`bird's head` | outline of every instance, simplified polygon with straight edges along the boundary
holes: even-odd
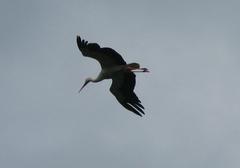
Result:
[[[87,78],[84,83],[83,85],[78,92],[80,93],[80,92],[88,83],[92,81],[92,79],[91,78]]]

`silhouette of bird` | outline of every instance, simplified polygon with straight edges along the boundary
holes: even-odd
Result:
[[[133,72],[149,72],[147,68],[140,68],[140,65],[138,63],[134,63],[126,64],[121,55],[114,50],[110,48],[104,48],[106,47],[101,48],[97,43],[87,43],[89,42],[84,40],[79,36],[77,36],[77,45],[83,56],[90,57],[96,60],[100,63],[102,69],[98,76],[95,79],[91,78],[87,78],[84,83],[79,92],[90,82],[99,82],[105,79],[112,79],[112,83],[110,88],[110,92],[115,96],[118,102],[128,110],[140,116],[144,114],[144,108],[140,101],[134,92],[135,82],[136,84],[135,75]]]

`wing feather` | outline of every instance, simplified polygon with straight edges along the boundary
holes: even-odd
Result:
[[[115,96],[119,103],[127,109],[140,116],[142,116],[142,114],[145,114],[143,110],[145,108],[141,105],[141,101],[138,98],[134,92],[135,82],[136,84],[135,78],[135,74],[131,72],[126,72],[120,71],[122,72],[118,72],[112,79],[112,84],[110,88],[111,93]]]
[[[96,43],[87,43],[89,42],[84,40],[79,36],[77,36],[77,44],[80,51],[82,52],[83,56],[90,57],[98,61],[103,69],[105,68],[109,68],[118,65],[125,65],[126,63],[120,54],[118,53],[114,50],[110,48],[102,48]]]

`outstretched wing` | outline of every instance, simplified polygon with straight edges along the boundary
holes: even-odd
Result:
[[[142,114],[145,114],[143,110],[145,108],[141,105],[141,101],[138,98],[134,92],[135,82],[135,74],[131,72],[126,72],[120,71],[122,72],[117,72],[112,79],[112,84],[110,88],[111,93],[115,96],[119,103],[127,109],[140,116],[142,116]]]
[[[123,59],[121,55],[114,50],[110,48],[102,48],[96,43],[87,43],[89,42],[84,40],[79,36],[77,36],[77,43],[78,47],[84,56],[93,58],[97,60],[101,65],[102,68],[109,68],[118,65],[125,65],[126,63]]]

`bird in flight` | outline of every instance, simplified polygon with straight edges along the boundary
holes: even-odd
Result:
[[[83,56],[92,58],[96,60],[100,63],[102,69],[98,76],[95,79],[91,78],[87,78],[84,83],[79,92],[90,82],[95,82],[93,83],[99,82],[105,79],[112,79],[112,83],[110,88],[110,92],[115,96],[118,102],[128,110],[140,116],[144,114],[144,108],[140,101],[134,92],[135,82],[136,84],[135,76],[134,72],[149,72],[147,68],[140,68],[140,65],[137,63],[133,63],[127,64],[124,60],[121,55],[114,50],[110,48],[101,47],[96,43],[87,43],[89,42],[84,40],[79,36],[77,36],[77,45]]]

